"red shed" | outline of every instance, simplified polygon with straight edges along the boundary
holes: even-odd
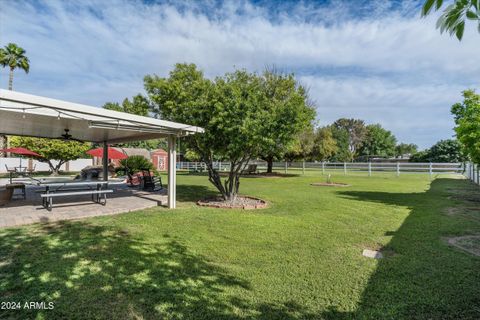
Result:
[[[158,149],[151,152],[151,160],[155,168],[160,171],[166,171],[168,168],[168,154],[165,150],[161,149]]]

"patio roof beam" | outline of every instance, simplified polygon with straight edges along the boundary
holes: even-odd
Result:
[[[103,155],[102,159],[103,173],[103,179],[104,181],[108,181],[108,145],[106,141],[104,141],[103,144]]]
[[[147,117],[94,107],[58,100],[37,96],[12,91],[0,89],[0,109],[3,109],[14,112],[20,112],[24,114],[29,110],[28,114],[46,114],[45,110],[40,110],[43,108],[47,109],[56,116],[65,116],[80,120],[105,122],[112,121],[128,122],[133,127],[149,127],[162,128],[166,130],[171,130],[179,134],[183,132],[202,133],[203,129],[195,126]]]
[[[176,136],[172,135],[168,137],[168,208],[172,209],[176,208]]]
[[[178,134],[174,130],[170,130],[166,128],[157,127],[149,126],[140,126],[130,125],[122,123],[111,123],[105,122],[89,121],[89,128],[109,129],[141,132],[159,133],[166,134]]]

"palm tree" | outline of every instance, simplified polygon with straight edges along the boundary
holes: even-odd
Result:
[[[13,87],[13,76],[14,70],[18,68],[24,70],[27,74],[29,71],[29,59],[25,55],[26,51],[22,48],[13,43],[9,43],[8,45],[3,48],[0,48],[0,65],[5,68],[6,67],[10,68],[9,81],[9,85],[8,87],[11,91]]]
[[[437,28],[439,28],[441,33],[448,31],[451,35],[455,34],[458,39],[461,40],[464,33],[465,23],[466,19],[477,21],[478,25],[477,26],[478,32],[480,32],[480,0],[455,0],[455,2],[446,7],[443,13],[438,20],[437,24]],[[442,7],[444,0],[426,0],[422,9],[422,17],[424,17],[430,13],[434,8],[436,12]]]
[[[10,69],[8,90],[13,90],[13,76],[14,70],[18,68],[24,70],[27,74],[29,71],[29,59],[25,55],[26,51],[22,48],[13,43],[9,43],[8,45],[3,48],[0,48],[0,65],[5,68],[6,66]],[[3,149],[8,147],[8,139],[6,135],[0,135],[0,148]],[[2,156],[6,155],[3,152]]]

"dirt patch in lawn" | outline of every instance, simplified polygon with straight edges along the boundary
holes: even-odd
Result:
[[[480,235],[470,235],[466,236],[462,236],[456,237],[446,238],[447,243],[450,245],[460,249],[476,256],[480,256]]]
[[[480,221],[480,208],[478,207],[471,207],[459,206],[457,207],[450,207],[445,209],[445,213],[450,216],[454,216],[456,215],[463,216],[463,217],[475,219],[475,220]]]
[[[319,186],[336,187],[346,187],[351,186],[351,185],[343,183],[331,183],[323,182],[319,182],[317,183],[311,183],[312,186]]]
[[[473,203],[479,203],[480,201],[480,190],[476,187],[474,188],[464,188],[466,189],[451,188],[447,189],[449,194],[450,194],[449,198],[454,200],[458,200]]]
[[[197,202],[197,205],[207,207],[219,208],[232,209],[243,209],[247,210],[258,209],[262,209],[268,207],[267,202],[261,199],[253,197],[245,196],[239,196],[233,201],[226,201],[220,197],[204,199]]]
[[[480,203],[480,196],[472,195],[474,194],[470,195],[466,194],[468,195],[453,195],[449,197],[450,199],[455,200],[463,201],[467,203],[473,203],[477,204]]]

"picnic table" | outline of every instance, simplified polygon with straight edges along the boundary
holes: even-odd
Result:
[[[53,198],[83,195],[92,195],[92,201],[105,206],[107,200],[106,193],[113,193],[113,190],[107,188],[110,181],[69,181],[57,182],[53,181],[47,182],[38,180],[37,185],[46,188],[41,191],[42,205],[51,212],[53,204]]]
[[[9,167],[6,165],[5,164],[6,169],[9,174],[10,185],[11,183],[12,185],[13,181],[14,175],[18,176],[22,176],[27,173],[27,169],[29,169],[25,166],[20,165],[20,166]]]
[[[249,164],[247,168],[248,169],[242,170],[241,174],[257,174],[258,172],[257,165],[255,164]]]

